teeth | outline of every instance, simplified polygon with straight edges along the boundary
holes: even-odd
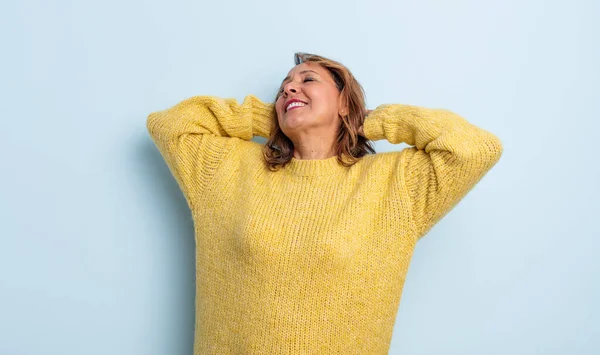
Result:
[[[307,105],[301,102],[294,102],[290,104],[289,104],[286,109],[286,111],[293,107],[302,106],[303,106]]]

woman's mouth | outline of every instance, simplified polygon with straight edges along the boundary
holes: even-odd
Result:
[[[294,106],[292,107],[285,112],[288,112],[295,109],[303,108],[305,106]]]
[[[306,106],[307,104],[303,102],[297,101],[295,101],[286,106],[286,112],[292,109]]]

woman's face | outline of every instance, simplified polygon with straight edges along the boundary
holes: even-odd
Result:
[[[329,130],[335,135],[342,120],[339,116],[341,108],[341,96],[329,71],[314,62],[304,62],[292,68],[282,83],[276,102],[277,117],[281,130],[290,138],[297,137],[299,133],[315,132],[315,130]],[[287,108],[287,101],[297,98],[306,104],[302,106]]]

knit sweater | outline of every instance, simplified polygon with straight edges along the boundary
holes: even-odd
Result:
[[[349,168],[339,164],[336,157],[314,160],[293,159],[278,171],[269,171],[261,151],[264,145],[251,141],[253,136],[268,137],[271,121],[275,119],[274,105],[249,94],[242,102],[211,96],[194,96],[164,110],[151,113],[147,119],[147,129],[183,193],[193,216],[196,247],[196,285],[194,354],[387,354],[406,276],[416,242],[450,211],[499,160],[503,147],[498,137],[472,124],[451,111],[401,104],[381,104],[363,122],[364,135],[371,140],[385,139],[394,144],[404,142],[411,146],[398,151],[368,154]]]

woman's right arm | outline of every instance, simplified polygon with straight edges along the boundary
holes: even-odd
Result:
[[[147,118],[147,129],[151,137],[178,183],[188,203],[189,207],[193,208],[198,195],[213,176],[215,171],[231,146],[231,138],[237,138],[249,140],[254,136],[268,137],[274,114],[273,104],[263,102],[254,95],[247,95],[241,105],[233,98],[226,99],[214,96],[195,96],[187,99],[167,109],[151,113]]]

